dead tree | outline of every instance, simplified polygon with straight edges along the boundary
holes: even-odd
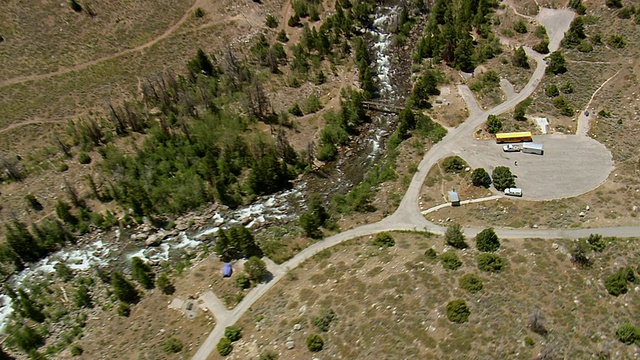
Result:
[[[547,336],[548,332],[544,325],[544,318],[537,308],[534,308],[529,318],[529,322],[528,327],[534,332],[542,336]]]

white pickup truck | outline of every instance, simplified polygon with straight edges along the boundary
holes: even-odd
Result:
[[[503,145],[503,151],[506,152],[517,152],[522,150],[522,145],[520,144],[506,144],[508,145]]]

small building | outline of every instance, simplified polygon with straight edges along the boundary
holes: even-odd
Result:
[[[222,268],[222,273],[223,277],[230,277],[232,274],[232,267],[230,263],[225,263]]]
[[[460,206],[460,199],[458,194],[456,190],[452,190],[448,192],[449,201],[450,201],[452,206]]]

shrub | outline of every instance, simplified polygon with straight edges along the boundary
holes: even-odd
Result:
[[[179,353],[183,348],[183,344],[179,339],[172,337],[170,337],[164,341],[162,347],[163,345],[163,350],[168,354],[172,354]]]
[[[43,207],[41,203],[37,200],[35,196],[31,194],[27,194],[25,197],[25,199],[30,208],[34,210],[39,211],[43,210]]]
[[[443,161],[443,167],[446,173],[459,173],[465,169],[468,165],[467,164],[463,159],[458,156],[452,156],[445,158]]]
[[[593,50],[593,46],[590,41],[582,40],[578,46],[577,45],[577,50],[584,53],[592,52]]]
[[[446,244],[454,247],[459,249],[463,249],[468,247],[465,241],[465,237],[461,227],[459,224],[451,224],[447,229],[445,233],[445,240]]]
[[[78,356],[82,355],[84,351],[82,347],[79,345],[75,344],[70,347],[70,352],[72,356]]]
[[[61,172],[66,172],[69,168],[67,164],[65,163],[61,163],[58,167],[58,171]]]
[[[534,308],[529,318],[528,327],[534,332],[542,336],[545,336],[549,333],[544,325],[544,317],[539,310]]]
[[[312,318],[313,323],[319,330],[323,332],[327,332],[332,322],[337,319],[337,315],[335,313],[332,309],[321,308],[318,315]]]
[[[456,253],[452,252],[447,252],[443,254],[442,253],[441,260],[440,258],[442,264],[445,269],[451,270],[455,270],[459,268],[462,264],[461,260],[458,257]]]
[[[555,84],[549,84],[545,89],[545,95],[549,97],[555,97],[559,96],[559,90],[557,85]]]
[[[571,83],[569,82],[566,82],[560,86],[560,91],[565,94],[570,94],[574,92],[574,89]]]
[[[303,116],[304,114],[301,109],[298,103],[294,103],[291,108],[288,109],[288,112],[293,115],[299,117]]]
[[[471,179],[474,186],[489,188],[490,184],[491,184],[492,180],[490,176],[486,171],[484,168],[476,168],[471,174]]]
[[[452,301],[448,303],[446,308],[447,312],[447,316],[450,321],[456,323],[463,323],[467,322],[470,315],[470,310],[465,301],[461,299],[457,299]]]
[[[601,252],[605,249],[606,245],[605,241],[603,239],[602,235],[596,234],[590,234],[588,238],[586,240],[593,250],[597,252]]]
[[[246,289],[250,287],[250,279],[243,273],[241,273],[236,276],[236,278],[234,282],[235,286],[239,288],[240,289]]]
[[[165,273],[163,273],[158,277],[157,281],[157,285],[160,290],[166,295],[170,295],[174,293],[175,292],[175,288]]]
[[[623,48],[627,45],[624,39],[621,35],[615,34],[611,35],[607,42],[609,45],[615,48]]]
[[[503,128],[503,123],[501,119],[495,115],[489,115],[487,121],[487,130],[489,133],[494,134],[500,132]]]
[[[486,228],[476,235],[476,246],[479,251],[486,252],[493,252],[498,250],[500,246],[499,239],[493,228]]]
[[[278,353],[273,350],[268,349],[259,354],[258,360],[277,360],[278,358]]]
[[[117,310],[118,315],[125,317],[128,317],[130,314],[130,306],[128,303],[122,302],[121,302],[118,307]]]
[[[273,29],[273,28],[277,28],[279,24],[278,25],[278,21],[273,15],[269,14],[266,18],[265,22],[266,26]]]
[[[549,53],[549,49],[548,47],[549,43],[548,40],[542,40],[541,42],[533,46],[533,50],[541,54],[547,54]]]
[[[234,326],[227,326],[225,329],[225,337],[229,339],[232,342],[234,342],[240,339],[241,339],[242,335],[242,333],[241,335],[242,330],[240,327]]]
[[[518,20],[513,26],[513,30],[521,34],[527,33],[527,27],[523,20]]]
[[[266,276],[269,273],[266,266],[265,262],[259,258],[254,256],[245,262],[244,266],[244,270],[247,274],[250,279],[256,281],[262,281]]]
[[[374,246],[383,248],[387,248],[391,247],[395,245],[395,241],[391,235],[390,234],[386,232],[382,232],[382,233],[377,234],[373,242]]]
[[[546,73],[551,73],[555,75],[564,73],[567,71],[565,58],[560,50],[552,52],[549,57],[550,59],[549,64],[546,69]]]
[[[309,113],[314,113],[321,109],[322,109],[322,104],[319,98],[314,94],[312,94],[305,100],[304,105],[304,112]]]
[[[81,5],[76,1],[78,0],[69,0],[69,5],[72,10],[76,12],[81,12],[83,9]]]
[[[288,26],[293,27],[301,27],[302,25],[302,23],[300,21],[300,17],[296,14],[295,14],[289,18],[288,22]]]
[[[620,269],[620,270],[624,276],[627,281],[632,283],[636,281],[635,273],[631,267],[627,267]]]
[[[529,347],[533,347],[535,345],[535,341],[529,336],[526,336],[524,339],[525,345]]]
[[[233,346],[231,340],[226,337],[223,337],[218,343],[216,347],[218,352],[221,356],[225,356],[229,355],[232,351],[233,350]]]
[[[638,340],[637,335],[638,337],[638,329],[628,322],[627,322],[622,325],[616,330],[616,336],[620,342],[628,345],[632,344]]]
[[[461,288],[473,293],[479,292],[483,288],[483,284],[482,280],[478,275],[474,274],[464,274],[459,280],[459,285]]]
[[[547,33],[546,28],[542,25],[538,25],[540,26],[537,26],[534,32],[534,35],[539,38],[542,39],[546,39],[547,37]]]
[[[425,256],[428,258],[426,259],[435,260],[437,257],[437,252],[432,248],[430,248],[425,251]]]
[[[205,10],[200,7],[197,7],[194,12],[194,16],[197,18],[202,18],[204,17],[206,13]]]
[[[620,270],[610,275],[605,278],[605,286],[607,290],[611,295],[618,296],[627,293],[628,290],[627,285],[627,280],[624,272]]]
[[[289,39],[287,35],[285,30],[283,28],[278,34],[276,38],[277,41],[284,43],[288,42]]]
[[[622,8],[622,1],[620,0],[605,0],[605,3],[607,7],[612,8]]]
[[[572,116],[574,114],[574,110],[569,104],[565,97],[559,96],[553,100],[554,105],[559,109],[562,115],[568,116]]]
[[[582,240],[577,240],[579,241],[573,244],[570,250],[571,260],[578,265],[582,267],[586,268],[591,266],[591,260],[588,256],[588,254],[591,249],[589,245],[586,241]]]
[[[499,255],[488,253],[483,253],[478,255],[477,260],[477,264],[479,269],[483,271],[492,272],[499,272],[503,269],[504,265],[504,261]]]
[[[307,348],[312,352],[318,352],[322,350],[324,345],[324,341],[323,340],[319,335],[315,334],[310,334],[312,335],[309,335],[306,341]]]

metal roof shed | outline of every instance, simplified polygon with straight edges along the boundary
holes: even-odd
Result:
[[[448,192],[449,201],[450,201],[452,206],[459,206],[460,204],[460,199],[458,193],[455,191],[457,190],[452,190]]]

